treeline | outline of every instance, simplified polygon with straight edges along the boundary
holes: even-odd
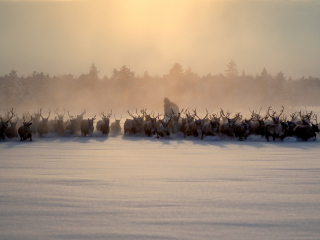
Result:
[[[99,111],[103,109],[118,108],[125,110],[145,107],[156,110],[162,109],[164,96],[182,106],[195,107],[199,106],[212,109],[232,106],[236,108],[247,107],[256,108],[270,106],[293,106],[297,107],[316,106],[320,105],[320,79],[312,77],[296,79],[287,78],[281,71],[274,76],[268,73],[265,68],[257,76],[248,75],[243,72],[239,75],[235,64],[232,60],[228,65],[224,74],[200,76],[189,68],[185,69],[178,63],[174,64],[167,74],[162,76],[150,76],[147,71],[143,76],[138,76],[126,66],[119,69],[114,69],[112,76],[99,78],[99,72],[94,63],[90,68],[88,73],[76,77],[70,74],[59,76],[51,76],[47,74],[35,72],[26,77],[17,75],[17,71],[13,70],[8,74],[0,77],[0,109],[15,107],[19,109],[37,109],[43,107],[53,108],[58,107],[64,107],[68,109],[90,109],[94,111]]]

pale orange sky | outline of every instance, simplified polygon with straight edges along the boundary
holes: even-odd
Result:
[[[272,74],[282,71],[287,76],[298,77],[311,75],[320,78],[320,52],[319,48],[320,36],[319,26],[320,18],[320,3],[313,1],[219,1],[201,0],[197,1],[183,0],[174,1],[170,0],[157,1],[153,0],[71,1],[0,1],[0,50],[1,54],[0,65],[0,75],[8,74],[14,68],[19,74],[28,75],[35,70],[54,75],[70,73],[76,75],[87,72],[93,62],[100,71],[100,77],[110,76],[113,69],[126,65],[137,74],[141,75],[147,70],[151,76],[166,74],[174,63],[178,62],[185,68],[190,67],[199,75],[224,73],[226,63],[233,59],[237,63],[239,72],[244,69],[246,73],[254,75],[261,72],[264,66]]]

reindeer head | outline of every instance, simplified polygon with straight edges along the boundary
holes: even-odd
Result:
[[[16,128],[17,123],[19,119],[18,117],[15,122],[11,122],[11,127]]]
[[[35,123],[36,121],[36,123],[40,121],[41,115],[40,111],[42,110],[40,109],[41,110],[37,112],[39,113],[35,113],[33,114],[34,118],[33,117],[34,121]]]
[[[251,120],[254,121],[258,121],[260,118],[260,113],[262,109],[261,107],[259,112],[258,114],[257,110],[255,111],[256,110],[251,111],[249,107],[249,111],[251,112]]]
[[[79,115],[77,115],[77,118],[76,118],[78,122],[81,122],[83,120],[83,116],[86,114],[86,110],[85,110]]]
[[[122,120],[122,114],[121,117],[118,121],[116,118],[115,114],[114,113],[114,117],[116,125],[116,126],[120,126],[121,118]]]
[[[57,113],[58,119],[58,120],[62,120],[62,122],[66,111],[67,110],[63,109],[64,112],[61,114],[60,115],[58,111],[59,109],[58,107],[55,111],[56,115]]]
[[[41,111],[42,111],[42,107],[40,110],[40,115],[42,119],[44,125],[46,125],[48,122],[51,112],[50,108],[49,110],[48,117],[46,118],[43,117]]]
[[[96,114],[93,119],[92,117],[91,120],[89,117],[88,120],[89,126],[93,126],[94,122],[95,118],[96,120]]]
[[[24,114],[23,117],[23,126],[25,133],[29,133],[31,131],[30,128],[31,124],[32,125],[33,118],[31,116],[31,120],[30,121],[26,121],[25,116]]]
[[[247,137],[248,137],[249,133],[250,135],[251,129],[251,120],[249,120],[245,119],[244,122],[241,123],[243,124],[245,131],[244,136]]]
[[[112,115],[112,110],[111,108],[111,113],[110,113],[106,115],[105,116],[104,112],[100,112],[102,113],[99,112],[99,113],[100,116],[105,123],[105,124],[109,125],[110,119],[110,118]]]
[[[13,108],[11,110],[6,112],[6,120],[3,120],[1,117],[1,121],[2,131],[5,132],[6,132],[8,127],[9,121],[11,124],[11,119],[15,116]]]
[[[276,113],[274,110],[272,114],[269,113],[269,112],[271,109],[271,107],[268,108],[267,115],[271,117],[274,123],[275,124],[279,124],[280,122],[280,117],[282,114],[284,110],[284,108],[282,105],[282,110],[281,110],[279,115],[276,115]]]

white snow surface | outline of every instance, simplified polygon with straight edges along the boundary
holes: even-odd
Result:
[[[161,139],[132,136],[96,137],[57,137],[35,138],[33,142],[13,140],[0,142],[0,239],[140,239],[308,239],[320,239],[320,141],[301,142],[291,138],[281,142],[267,142],[263,139],[251,137],[246,141],[219,139],[212,137],[204,140],[175,138]]]

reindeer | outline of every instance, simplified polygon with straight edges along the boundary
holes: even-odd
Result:
[[[282,111],[281,109],[279,116],[278,114],[277,116],[275,111],[273,111],[272,115],[268,112],[272,109],[271,108],[270,106],[267,111],[267,116],[268,116],[272,119],[274,124],[280,124],[280,117],[283,113],[284,112],[284,108],[282,105]]]
[[[244,136],[245,140],[246,140],[249,135],[251,131],[251,120],[249,120],[245,119],[244,121],[236,123],[234,127],[234,133],[236,138],[239,137],[240,142]]]
[[[295,133],[296,137],[301,139],[305,141],[306,141],[310,138],[314,138],[316,141],[316,133],[319,132],[319,129],[317,121],[317,115],[313,115],[316,123],[314,125],[312,121],[311,123],[310,121],[311,125],[300,125],[295,128]],[[311,121],[311,116],[310,119]]]
[[[96,114],[94,117],[90,119],[89,117],[87,120],[82,120],[80,124],[81,133],[85,136],[86,136],[93,133],[94,129],[93,123],[94,125],[94,121],[96,118]]]
[[[31,120],[27,122],[25,119],[25,117],[23,114],[23,125],[19,127],[18,132],[20,137],[20,141],[27,140],[25,139],[30,139],[31,142],[32,140],[32,131],[30,127],[32,124],[33,119],[31,115]]]
[[[194,117],[198,118],[198,119],[194,121],[195,123],[193,135],[196,137],[201,136],[201,139],[203,139],[202,129],[205,123],[205,120],[209,114],[209,113],[206,108],[206,113],[205,117],[201,119],[202,118],[198,117],[197,112],[196,114],[196,109],[192,111],[194,111]]]
[[[230,118],[228,117],[232,114],[228,112],[227,112],[226,116],[221,108],[220,114],[223,118],[227,120],[221,124],[220,131],[221,133],[232,137],[233,135],[234,137],[234,127],[236,123],[236,121],[241,119],[242,117],[240,113],[237,113],[234,118]]]
[[[29,113],[30,117],[32,117],[33,121],[32,119],[32,126],[30,126],[32,133],[35,134],[37,133],[38,126],[40,122],[41,114],[40,115],[40,110],[38,110],[38,113],[34,113],[33,116],[33,118]]]
[[[58,111],[59,109],[58,107],[55,111],[56,115],[58,116],[58,120],[64,121],[63,120],[64,116],[66,112],[66,111],[63,107],[63,113],[61,114],[60,115]]]
[[[288,128],[285,133],[286,137],[294,136],[295,134],[295,129],[297,125],[296,125],[295,121],[297,112],[296,112],[294,113],[293,113],[290,115],[291,119],[290,121],[286,121],[288,125]]]
[[[51,112],[50,108],[49,111],[47,119],[46,117],[45,119],[42,115],[42,107],[40,110],[40,115],[42,119],[43,120],[39,122],[37,129],[37,131],[40,137],[44,134],[48,134],[49,130],[49,127],[48,122]]]
[[[146,112],[147,109],[144,109],[144,108],[140,110],[140,113],[143,115],[138,114],[137,110],[136,108],[136,113],[139,119],[140,123],[138,132],[141,133],[145,132],[144,131],[144,119]]]
[[[80,127],[82,120],[83,122],[83,117],[86,113],[86,110],[85,110],[79,115],[77,115],[76,120],[76,131],[79,131],[81,127],[81,125]]]
[[[259,111],[258,113],[257,109],[255,112],[255,110],[251,111],[249,107],[249,111],[251,114],[251,121],[259,121],[257,120],[261,119],[260,113],[262,109],[262,106]]]
[[[202,132],[201,141],[203,138],[203,136],[217,136],[219,135],[220,123],[220,115],[219,118],[217,114],[211,114],[210,117],[209,122],[205,123],[202,128]]]
[[[68,110],[69,119],[70,117],[70,122],[66,127],[66,132],[70,134],[75,134],[76,130],[76,125],[77,119],[73,116],[70,115]]]
[[[266,125],[266,130],[265,128],[266,135],[265,135],[268,142],[271,135],[273,138],[273,142],[276,138],[280,138],[281,140],[282,141],[285,137],[286,130],[288,129],[288,125],[286,122],[282,122],[278,124],[270,124]]]
[[[303,116],[300,110],[300,112],[299,113],[301,121],[302,121],[302,123],[298,125],[307,125],[311,126],[311,118],[313,113],[312,110],[309,114],[306,110],[306,112]]]
[[[152,118],[151,115],[153,113],[147,114],[145,111],[145,117],[146,119],[144,125],[144,131],[147,136],[150,137],[155,134],[156,134],[156,130],[157,118],[153,116]]]
[[[19,120],[18,116],[16,119],[16,121],[12,122],[11,123],[10,127],[7,128],[6,137],[11,138],[18,137],[17,128],[16,130],[17,123]]]
[[[128,109],[128,114],[134,119],[126,119],[125,123],[124,124],[124,134],[128,133],[131,134],[135,134],[140,132],[140,124],[141,124],[139,116],[133,116]]]
[[[180,128],[179,123],[180,116],[182,111],[183,113],[183,109],[181,112],[175,113],[173,109],[171,109],[173,108],[167,109],[166,113],[168,116],[169,114],[171,119],[169,123],[168,121],[168,128],[170,133],[174,133],[174,134],[178,132],[179,132]],[[171,112],[168,111],[171,110]]]
[[[172,110],[174,109],[171,109],[172,114],[172,118],[171,125],[172,133],[175,134],[179,132],[179,122],[180,116],[183,111],[183,108],[178,114],[174,114],[176,113]]]
[[[108,135],[110,131],[109,122],[110,122],[110,118],[112,114],[112,110],[111,108],[111,113],[110,113],[107,115],[104,114],[104,112],[99,113],[99,114],[102,119],[103,120],[99,120],[96,127],[97,129],[97,131],[101,131],[103,135],[104,134]]]
[[[122,114],[120,120],[117,120],[115,114],[114,115],[115,122],[111,123],[111,131],[113,134],[117,134],[121,132],[121,128],[120,123],[122,118]]]
[[[53,119],[50,125],[50,121],[49,123],[49,130],[51,125],[51,132],[57,133],[57,134],[61,135],[65,132],[63,119],[66,111],[67,110],[63,109],[65,111],[61,114],[59,114],[58,109],[59,109],[58,107],[55,111],[55,112],[57,116],[54,120]]]
[[[7,119],[5,120],[1,118],[3,117],[0,117],[0,139],[1,137],[4,141],[5,139],[6,133],[8,128],[8,124],[15,115],[13,109],[13,108],[9,111],[7,111],[6,117]],[[11,113],[11,117],[10,115]]]
[[[262,108],[261,107],[259,113],[255,112],[254,110],[252,111],[249,109],[252,115],[251,116],[251,133],[255,135],[258,135],[265,136],[265,120],[268,119],[268,115],[264,116],[266,117],[261,117],[260,113]]]
[[[195,131],[195,126],[194,115],[191,115],[189,111],[186,110],[185,112],[186,116],[186,122],[182,128],[182,132],[184,133],[184,137],[191,136]]]
[[[170,133],[168,127],[169,123],[171,120],[172,116],[168,116],[167,113],[163,119],[159,121],[159,125],[158,123],[156,134],[157,132],[157,138],[163,137],[168,136],[166,137],[170,137]],[[168,118],[166,121],[166,117]]]

